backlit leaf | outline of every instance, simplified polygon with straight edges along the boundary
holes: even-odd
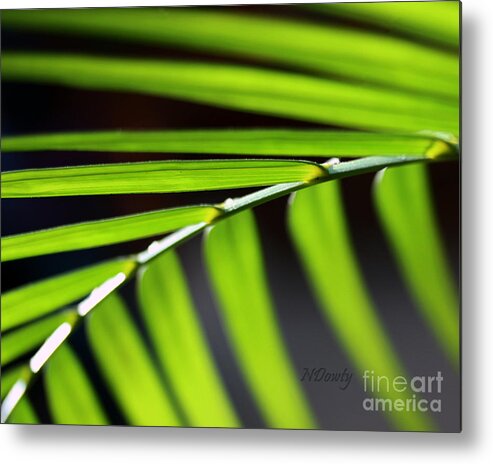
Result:
[[[307,181],[326,173],[316,163],[287,160],[249,160],[187,161],[168,161],[121,163],[12,171],[2,173],[2,198],[11,198],[117,194],[184,192],[255,187],[295,181]]]
[[[218,307],[231,343],[247,383],[268,427],[279,428],[316,428],[315,421],[296,375],[283,340],[267,284],[260,244],[253,213],[247,210],[223,221],[212,227],[208,232],[205,239],[205,255],[211,283],[217,297]]]
[[[226,392],[204,335],[190,295],[180,262],[174,252],[169,250],[153,262],[139,274],[138,293],[141,311],[155,350],[162,366],[191,426],[228,427],[238,427],[240,424]]]
[[[7,261],[36,256],[67,251],[91,248],[158,235],[192,224],[202,222],[208,222],[216,216],[218,212],[213,206],[194,206],[190,207],[173,208],[106,219],[72,224],[26,233],[4,237],[1,242],[2,254],[2,261]]]
[[[131,319],[123,301],[118,295],[112,294],[90,313],[87,325],[89,341],[97,361],[100,371],[119,405],[127,420],[132,425],[144,425],[177,426],[182,425],[174,406],[140,335]]]
[[[35,411],[29,399],[25,395],[18,403],[8,418],[6,422],[14,424],[36,424],[40,422]],[[21,377],[24,366],[15,367],[6,369],[2,369],[1,382],[1,397],[3,401],[10,390],[19,378]]]
[[[55,54],[3,52],[2,57],[2,78],[5,82],[14,81],[64,85],[95,90],[126,91],[175,98],[222,107],[295,119],[372,130],[376,129],[412,132],[423,130],[458,133],[459,110],[456,101],[446,102],[431,97],[412,95],[399,91],[284,72],[244,66],[209,63],[159,60],[148,60]]]
[[[456,289],[447,262],[433,208],[433,204],[425,166],[416,165],[386,170],[377,175],[374,191],[374,198],[381,222],[404,278],[423,316],[434,332],[438,341],[454,366],[458,368],[460,347],[459,338],[459,306]],[[455,203],[459,208],[459,198],[455,198]]]
[[[459,45],[460,23],[460,1],[432,1],[430,2],[419,2],[417,8],[417,2],[383,2],[367,3],[363,2],[354,4],[342,3],[311,5],[305,6],[330,16],[339,16],[352,19],[356,19],[381,26],[388,29],[404,32],[409,35],[434,41],[457,49]]]
[[[45,375],[45,385],[48,402],[54,423],[59,424],[107,425],[108,421],[96,393],[79,360],[69,347],[65,344],[58,349],[47,364]]]
[[[366,371],[393,378],[404,374],[404,369],[371,301],[359,269],[350,238],[340,194],[339,182],[335,181],[311,187],[296,193],[292,199],[289,211],[289,227],[292,238],[307,276],[308,281],[312,287],[326,321],[357,370],[359,376],[363,376]],[[429,430],[431,425],[427,417],[419,412],[399,412],[394,410],[387,415],[395,427],[402,430]],[[410,395],[393,390],[385,392],[386,398],[406,400]]]
[[[299,18],[292,20],[235,13],[235,9],[223,7],[214,10],[179,8],[148,9],[144,8],[92,9],[5,11],[2,17],[2,27],[75,35],[101,37],[133,42],[169,45],[229,55],[251,57],[296,68],[402,88],[413,91],[433,93],[447,97],[458,97],[458,87],[453,84],[458,78],[458,63],[454,55],[395,37],[347,27],[306,22]],[[365,10],[363,5],[344,5],[334,11],[381,22],[415,32],[436,35],[457,47],[458,41],[458,15],[455,11],[455,24],[449,21],[451,15],[447,8],[428,8],[426,13],[412,4],[407,8],[381,4],[377,9],[373,4]],[[333,5],[324,5],[321,11],[333,12]],[[293,40],[296,36],[303,40]]]
[[[140,131],[120,131],[44,134],[13,136],[4,136],[1,141],[2,153],[25,151],[77,151],[157,153],[181,153],[278,156],[354,157],[367,156],[425,156],[430,149],[440,143],[439,139],[430,135],[420,134],[410,135],[388,134],[348,131],[285,129],[225,129],[219,130]],[[448,149],[454,151],[454,146],[451,142]]]
[[[1,364],[3,365],[8,363],[26,353],[33,350],[41,345],[45,340],[58,326],[64,322],[74,320],[75,311],[65,311],[65,312],[49,316],[26,326],[4,334],[2,332],[1,357]]]
[[[2,293],[2,332],[18,325],[35,319],[75,301],[87,295],[96,287],[109,278],[121,272],[128,274],[134,267],[134,262],[129,259],[116,259],[82,268],[22,286],[6,292]]]

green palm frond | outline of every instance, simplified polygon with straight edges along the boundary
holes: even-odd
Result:
[[[454,367],[459,366],[459,312],[455,286],[446,257],[427,178],[429,164],[456,163],[459,158],[459,4],[452,2],[426,2],[425,13],[410,4],[310,5],[291,7],[306,11],[301,21],[239,12],[229,8],[189,9],[175,8],[2,11],[2,30],[77,36],[82,39],[162,47],[163,58],[6,50],[2,54],[2,82],[57,86],[94,92],[134,93],[289,120],[289,127],[272,126],[133,130],[96,130],[3,136],[0,144],[6,160],[16,160],[22,152],[151,153],[174,156],[152,161],[120,162],[2,171],[2,202],[23,198],[99,196],[95,200],[117,195],[204,193],[199,202],[154,210],[18,233],[2,238],[2,262],[7,262],[78,250],[87,250],[154,237],[146,249],[134,249],[133,254],[54,275],[2,293],[2,422],[36,423],[40,420],[27,392],[41,376],[44,380],[45,398],[54,424],[112,424],[100,387],[110,396],[124,423],[135,425],[240,427],[244,424],[202,320],[202,302],[193,295],[193,284],[175,249],[203,233],[204,267],[219,317],[240,376],[266,427],[315,429],[321,423],[300,381],[271,294],[254,208],[279,199],[288,209],[288,231],[325,323],[358,374],[370,369],[391,377],[406,374],[407,366],[367,287],[352,240],[340,189],[343,179],[376,172],[373,195],[375,211],[402,278],[435,339]],[[437,425],[427,412],[395,412],[384,414],[393,430],[437,430]],[[170,48],[197,54],[202,58],[175,59],[166,55]],[[221,204],[208,200],[207,193],[218,189],[225,198]],[[409,395],[394,393],[392,399],[407,401]],[[52,155],[36,153],[40,163]],[[136,284],[133,293],[122,286]]]

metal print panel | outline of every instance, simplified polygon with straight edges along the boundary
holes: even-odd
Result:
[[[2,198],[1,419],[3,423],[460,432],[460,2],[451,1],[187,7],[14,10],[1,11],[2,62]]]

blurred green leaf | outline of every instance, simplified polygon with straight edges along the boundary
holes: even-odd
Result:
[[[316,423],[297,378],[284,343],[268,289],[259,239],[253,214],[249,209],[221,222],[209,229],[205,239],[205,255],[211,283],[216,295],[219,309],[231,343],[247,383],[268,427],[309,429],[316,427]]]
[[[331,17],[338,16],[359,20],[381,26],[388,30],[401,31],[412,36],[429,40],[458,49],[460,32],[460,1],[397,2],[358,3],[354,4],[348,3],[341,3],[309,5],[304,5],[305,7],[327,15]],[[458,60],[456,56],[456,66],[458,66]]]
[[[133,425],[143,425],[178,426],[182,425],[174,406],[164,385],[150,357],[142,338],[130,317],[124,303],[117,294],[112,294],[104,300],[88,315],[87,330],[89,341],[102,375],[129,423]]]
[[[240,155],[343,157],[378,156],[424,156],[431,147],[443,141],[431,135],[423,134],[407,135],[324,130],[276,129],[225,129],[219,130],[140,131],[114,131],[4,136],[1,141],[2,153],[25,151],[83,151],[157,153],[186,153]],[[454,145],[450,144],[449,149],[453,151]]]
[[[259,58],[265,63],[278,63],[330,75],[335,74],[346,78],[378,83],[406,89],[457,98],[458,61],[454,55],[384,34],[371,33],[360,29],[306,22],[299,18],[294,20],[239,14],[225,7],[214,10],[179,8],[150,9],[144,8],[47,10],[5,11],[2,17],[3,28],[10,28],[116,39],[133,42],[170,45],[229,55]],[[383,3],[378,10],[372,6],[366,10],[370,19],[379,20],[373,11],[377,10],[391,27],[400,26],[437,35],[438,31],[454,45],[458,45],[458,14],[455,14],[455,24],[442,20],[441,15],[448,13],[448,9],[434,8],[430,19],[415,5],[393,8]],[[362,6],[345,5],[341,12],[356,15],[364,13]],[[334,11],[331,4],[321,11]],[[303,40],[291,40],[298,36]]]
[[[15,81],[65,85],[96,90],[126,91],[177,98],[200,103],[321,123],[334,124],[363,129],[373,129],[412,132],[423,130],[458,133],[459,109],[456,101],[446,102],[429,97],[413,95],[394,90],[360,85],[284,72],[243,66],[206,63],[162,60],[158,61],[56,54],[3,52],[2,57],[2,78],[4,82]]]
[[[2,332],[9,329],[42,316],[65,305],[73,302],[87,295],[97,286],[109,278],[121,272],[127,274],[133,270],[135,263],[129,259],[116,259],[72,271],[22,286],[6,292],[2,293]]]
[[[73,224],[10,236],[3,237],[1,242],[2,254],[2,261],[7,261],[60,252],[90,248],[149,237],[165,233],[187,225],[202,222],[208,222],[218,215],[218,210],[211,206],[189,206],[178,208],[173,208],[106,219]]]
[[[2,369],[1,382],[1,399],[3,400],[17,380],[21,377],[24,370],[26,366],[20,365],[13,367],[9,367],[5,369]]]
[[[2,333],[1,352],[1,365],[9,363],[24,354],[40,346],[45,340],[58,326],[64,322],[73,320],[76,315],[76,311],[70,310],[55,314],[16,330],[6,333]]]
[[[8,423],[15,424],[36,424],[40,423],[36,413],[29,399],[23,397],[12,412],[8,419]]]
[[[387,236],[403,276],[419,308],[435,334],[438,341],[454,366],[459,367],[459,304],[457,299],[455,286],[446,259],[437,224],[425,166],[416,165],[382,171],[377,175],[374,191],[375,202],[382,226]],[[459,197],[454,202],[459,209]]]
[[[66,344],[59,348],[48,362],[45,373],[45,387],[49,406],[54,424],[107,425],[108,421],[93,387],[82,366],[76,356]]]
[[[6,422],[14,424],[36,424],[40,422],[35,411],[29,399],[25,395],[18,403]],[[14,367],[10,367],[7,369],[2,368],[1,379],[1,396],[2,402],[10,390],[21,376],[25,366],[18,366]]]
[[[12,171],[2,173],[2,198],[43,197],[118,194],[156,193],[183,192],[255,187],[295,181],[307,181],[325,174],[324,170],[314,163],[305,161],[279,160],[209,160],[195,161],[185,160],[183,161],[161,161],[136,163],[121,163]]]
[[[178,257],[170,250],[139,272],[138,293],[141,312],[154,347],[162,367],[188,420],[188,425],[199,427],[239,427],[240,423],[228,397],[204,335],[190,295]]]
[[[292,239],[305,270],[308,280],[314,291],[325,319],[361,376],[367,371],[374,371],[375,375],[385,375],[391,378],[406,374],[399,360],[367,292],[353,249],[341,199],[339,183],[335,181],[311,187],[297,193],[292,197],[289,212],[289,227]],[[428,430],[432,427],[427,417],[419,412],[400,412],[393,410],[388,416],[394,426],[401,430]],[[387,398],[406,400],[410,395],[392,390],[385,394]]]

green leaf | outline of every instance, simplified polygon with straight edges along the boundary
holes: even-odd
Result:
[[[374,198],[382,226],[387,236],[403,276],[423,316],[434,332],[437,340],[453,365],[458,368],[460,359],[459,322],[459,306],[455,287],[445,255],[434,211],[430,188],[425,167],[416,165],[382,171],[377,175],[374,191]],[[456,204],[459,204],[459,198],[455,198]]]
[[[385,375],[391,378],[404,374],[404,370],[398,358],[375,309],[372,304],[358,266],[349,235],[338,182],[331,182],[311,187],[296,193],[292,199],[289,211],[289,227],[292,239],[326,321],[357,370],[360,377],[367,371],[374,371],[375,375]],[[402,430],[429,430],[431,425],[427,417],[419,412],[398,412],[394,410],[387,415],[395,427]],[[387,398],[406,400],[410,395],[393,390],[385,394]]]
[[[398,156],[394,157],[369,157],[336,164],[327,163],[313,166],[325,173],[308,181],[279,184],[233,200],[229,199],[221,206],[193,206],[169,209],[109,219],[69,225],[6,237],[2,241],[2,259],[6,261],[40,255],[79,249],[83,249],[112,244],[165,233],[178,228],[199,223],[205,226],[214,220],[225,211],[229,213],[233,209],[242,209],[256,205],[307,186],[313,183],[371,172],[393,165],[399,165],[423,161],[423,157]],[[448,145],[444,142],[438,142],[444,146],[441,152],[435,149],[432,154],[436,157],[450,157]]]
[[[188,425],[196,427],[239,427],[240,423],[232,406],[217,369],[194,307],[178,257],[170,250],[162,255],[139,273],[138,292],[141,312],[159,361],[188,420]]]
[[[6,422],[14,424],[36,424],[40,422],[35,411],[31,403],[27,397],[23,396],[18,403],[8,418]],[[2,369],[1,382],[1,394],[2,402],[10,390],[19,379],[23,376],[23,371],[27,368],[24,366],[19,366],[15,367],[10,367],[7,369]]]
[[[387,134],[346,131],[283,129],[225,129],[219,130],[140,131],[118,131],[42,134],[14,136],[4,136],[1,141],[2,153],[25,151],[76,151],[162,153],[187,153],[241,155],[343,157],[378,156],[425,156],[430,148],[441,142],[446,143],[437,135],[419,134],[411,135]],[[449,149],[453,151],[457,144],[450,143]]]
[[[12,387],[16,382],[22,375],[23,371],[25,370],[25,366],[20,365],[15,367],[10,367],[6,369],[2,369],[1,382],[1,399],[3,400]]]
[[[458,65],[456,56],[384,34],[377,34],[346,27],[305,22],[300,18],[294,20],[248,15],[243,11],[239,14],[222,6],[215,10],[180,8],[149,9],[139,8],[28,11],[5,11],[2,17],[2,24],[5,29],[11,28],[73,35],[90,36],[136,42],[177,46],[236,57],[241,56],[257,58],[268,63],[286,64],[294,68],[403,88],[407,90],[431,93],[456,98],[458,94]],[[458,15],[455,14],[455,24],[448,21],[449,14],[443,22],[438,13],[447,13],[446,9],[438,9],[425,24],[425,32],[431,32],[436,36],[438,31],[454,45],[458,46]],[[417,15],[426,16],[420,4],[401,9],[406,11],[402,13],[382,4],[378,10],[386,22],[411,27],[416,25],[408,17],[416,20]],[[349,13],[362,11],[362,7],[345,5]],[[370,13],[376,8],[372,5],[369,9],[371,19],[379,16]],[[303,38],[299,40],[286,40],[286,38]],[[420,26],[426,21],[420,17]]]
[[[144,238],[162,234],[190,224],[202,222],[210,222],[218,213],[217,209],[211,206],[190,206],[192,207],[173,208],[106,219],[61,226],[53,228],[4,237],[1,243],[3,261],[7,261],[48,254],[90,248]]]
[[[101,302],[99,306],[88,315],[87,330],[89,341],[102,375],[130,425],[144,425],[177,426],[182,425],[161,379],[154,366],[144,343],[129,315],[124,303],[116,294],[112,294]]]
[[[253,187],[296,181],[307,181],[326,173],[317,164],[305,161],[255,160],[215,160],[187,161],[169,161],[122,163],[13,171],[2,173],[2,198],[43,197],[118,194],[183,192]]]
[[[127,275],[133,270],[135,265],[131,259],[116,259],[79,269],[16,288],[2,294],[2,332],[24,323],[35,319],[75,301],[87,295],[97,286],[122,271]]]
[[[2,333],[1,350],[1,364],[3,365],[8,363],[28,352],[40,346],[45,340],[58,326],[67,321],[73,321],[76,316],[76,311],[64,311],[63,313],[55,314],[6,334]]]
[[[208,230],[205,241],[205,254],[211,283],[216,295],[220,312],[237,359],[247,383],[268,427],[277,428],[293,428],[308,429],[316,427],[315,421],[302,391],[285,346],[268,289],[259,239],[253,214],[249,209],[217,224]]]
[[[306,5],[306,8],[313,9],[320,13],[324,13],[331,17],[336,16],[359,20],[383,27],[387,30],[401,31],[412,36],[429,40],[458,49],[460,33],[460,1],[433,1],[431,2],[392,2],[360,3],[354,4],[342,3],[311,5]]]
[[[15,408],[12,412],[8,419],[8,423],[15,424],[36,424],[40,423],[40,422],[34,409],[31,402],[26,398],[22,398],[19,402]]]
[[[395,90],[360,85],[284,72],[251,67],[195,62],[158,61],[39,53],[34,54],[4,52],[2,56],[2,78],[4,82],[13,81],[57,84],[97,90],[127,91],[175,98],[222,107],[291,118],[307,121],[373,130],[389,130],[411,132],[425,130],[458,133],[459,110],[458,101],[446,102],[430,97],[411,95]]]
[[[45,387],[49,406],[54,424],[107,425],[108,421],[95,391],[80,362],[70,348],[65,344],[59,348],[48,362],[45,373]]]

